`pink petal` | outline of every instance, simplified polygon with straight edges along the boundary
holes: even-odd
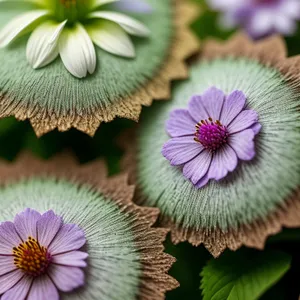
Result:
[[[214,87],[212,87],[205,92],[202,96],[193,96],[189,104],[189,112],[193,118],[197,123],[210,117],[215,121],[219,119],[225,96],[222,91]]]
[[[241,131],[248,128],[258,122],[258,114],[253,110],[245,110],[238,114],[237,116],[228,126],[228,128],[227,128],[230,134]]]
[[[27,296],[33,280],[33,278],[31,277],[24,276],[15,286],[8,291],[2,296],[1,300],[21,300],[26,299],[26,295]]]
[[[170,140],[163,146],[162,153],[166,158],[170,161],[171,165],[180,165],[189,161],[199,154],[200,154],[200,152],[204,150],[203,146],[199,143],[195,141],[194,140],[193,136],[188,136],[186,137],[182,137],[174,138]]]
[[[203,151],[195,158],[186,164],[185,165],[183,169],[183,173],[185,177],[191,180],[194,185],[196,185],[199,180],[205,175],[209,167],[211,162],[212,156],[211,152],[207,151]]]
[[[0,224],[0,256],[1,254],[8,255],[12,255],[13,253],[13,248],[19,245],[22,241],[19,237],[16,231],[14,224],[11,222],[5,222]]]
[[[82,270],[80,268],[74,267],[55,265],[51,265],[48,273],[52,280],[54,282],[58,289],[64,292],[68,292],[73,290],[79,287],[84,285],[84,274]]]
[[[254,135],[255,136],[253,129],[248,129],[234,134],[229,137],[229,145],[233,148],[237,155],[239,159],[244,160],[252,160],[255,155]]]
[[[194,134],[196,129],[195,127],[197,123],[192,118],[188,110],[181,109],[177,109],[177,110],[172,111],[169,118],[166,123],[166,129],[168,133],[171,137],[177,137],[189,135],[193,135]]]
[[[57,289],[51,280],[47,275],[43,275],[45,276],[40,276],[36,278],[34,280],[27,298],[26,300],[40,300],[44,299],[59,300],[59,295]]]
[[[71,224],[64,224],[59,231],[49,247],[48,250],[51,254],[52,255],[54,255],[62,253],[80,249],[86,242],[85,234],[84,234],[83,230],[78,227],[77,225]]]
[[[29,236],[35,238],[36,240],[37,236],[37,230],[36,226],[37,222],[41,216],[42,215],[38,212],[34,210],[27,208],[25,211],[17,215],[16,216],[14,220],[15,227],[20,237],[25,241],[27,240]]]
[[[24,273],[20,270],[18,269],[14,271],[6,274],[7,275],[0,276],[0,295],[4,293],[13,287],[24,275]]]
[[[45,247],[48,247],[49,245],[53,240],[55,236],[61,227],[62,225],[62,220],[60,216],[55,215],[53,211],[51,210],[42,215],[38,221],[37,224],[38,239],[40,244]]]
[[[235,91],[228,95],[225,99],[224,104],[222,110],[220,120],[222,124],[226,126],[241,112],[245,105],[246,99],[246,97],[243,92],[239,91]]]
[[[14,257],[12,256],[1,256],[0,254],[0,276],[1,276],[16,269],[18,269],[17,268],[14,263]]]
[[[56,255],[52,257],[52,262],[55,264],[63,265],[68,266],[81,267],[85,267],[87,266],[87,262],[86,264],[85,260],[88,256],[88,254],[84,252],[78,251],[73,251],[67,253]]]

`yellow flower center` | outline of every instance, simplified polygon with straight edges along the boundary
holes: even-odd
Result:
[[[38,241],[31,237],[29,237],[28,240],[22,243],[17,247],[13,248],[14,263],[18,269],[20,269],[28,275],[36,277],[41,275],[45,273],[51,261],[51,256],[48,252],[46,248],[40,245]]]

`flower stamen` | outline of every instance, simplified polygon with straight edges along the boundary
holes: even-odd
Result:
[[[218,120],[214,121],[210,116],[207,120],[202,120],[195,126],[196,128],[195,136],[194,140],[199,143],[206,149],[211,151],[214,152],[220,148],[225,144],[227,143],[228,137],[229,135],[226,127],[222,125],[220,121]]]
[[[14,263],[17,268],[20,269],[28,275],[35,277],[39,276],[46,273],[48,267],[51,261],[51,256],[45,247],[41,246],[37,240],[31,237],[28,237],[28,240],[22,243],[17,247],[13,248]]]

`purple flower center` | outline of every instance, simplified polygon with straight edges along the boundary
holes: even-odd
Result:
[[[213,152],[214,152],[220,148],[227,143],[229,134],[226,127],[221,124],[219,120],[213,121],[211,117],[207,120],[201,120],[196,126],[195,141],[201,143],[204,148]]]
[[[17,247],[13,248],[14,263],[17,268],[21,270],[28,275],[35,277],[42,275],[46,273],[47,269],[51,262],[51,256],[48,252],[46,248],[40,245],[38,241],[31,237],[28,237],[28,240],[22,243]]]

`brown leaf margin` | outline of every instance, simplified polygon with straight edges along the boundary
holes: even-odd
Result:
[[[122,174],[109,178],[107,176],[107,168],[103,160],[93,162],[85,165],[80,165],[72,155],[67,153],[59,155],[48,161],[42,161],[27,153],[23,153],[14,163],[0,162],[0,187],[6,184],[16,182],[22,179],[39,176],[42,177],[53,176],[58,179],[65,179],[77,184],[90,186],[96,191],[104,195],[113,201],[119,206],[121,211],[135,216],[134,224],[132,228],[136,246],[139,250],[141,255],[142,273],[138,299],[141,300],[161,300],[165,299],[165,293],[178,287],[178,282],[167,273],[177,259],[164,252],[164,248],[163,243],[169,230],[165,228],[152,228],[157,219],[160,211],[156,208],[142,207],[138,206],[132,202],[135,187],[128,184],[128,174]]]
[[[109,122],[113,120],[117,117],[130,119],[138,122],[138,120],[143,106],[150,106],[154,99],[161,100],[168,100],[171,95],[171,81],[185,79],[188,77],[188,70],[186,64],[186,60],[198,51],[200,47],[199,42],[192,33],[189,27],[199,14],[199,7],[185,0],[172,0],[174,7],[174,17],[175,33],[168,57],[156,75],[148,83],[133,94],[108,107],[95,107],[92,115],[90,112],[83,112],[79,115],[71,112],[63,113],[56,113],[53,111],[48,111],[47,107],[42,107],[37,105],[34,107],[21,107],[14,105],[12,101],[4,95],[0,96],[0,118],[14,116],[19,120],[23,121],[29,119],[32,126],[37,136],[39,137],[57,128],[58,130],[63,132],[69,130],[73,127],[93,137],[101,122]]]
[[[264,220],[258,219],[250,224],[240,226],[237,230],[223,231],[219,228],[214,229],[197,231],[192,228],[183,228],[182,224],[177,224],[168,217],[161,215],[159,225],[165,228],[171,228],[171,241],[175,244],[186,241],[195,246],[203,244],[214,257],[218,257],[227,248],[234,251],[243,246],[254,248],[261,250],[264,248],[267,239],[270,235],[274,235],[282,231],[282,227],[293,228],[300,227],[300,187],[286,201],[283,205],[279,206]],[[203,60],[212,60],[218,58],[233,57],[244,57],[255,60],[266,66],[278,69],[289,83],[294,87],[300,87],[300,55],[288,58],[285,42],[280,36],[273,36],[257,42],[251,41],[246,34],[239,32],[226,42],[222,42],[215,40],[208,40],[203,46],[203,50],[198,59]],[[132,141],[136,139],[136,129],[124,134],[120,140],[121,147],[126,150],[121,164],[123,170],[127,171],[130,176],[130,182],[137,185],[135,200],[139,205],[145,205],[147,200],[138,184],[137,176],[136,161],[137,154],[136,143]]]

